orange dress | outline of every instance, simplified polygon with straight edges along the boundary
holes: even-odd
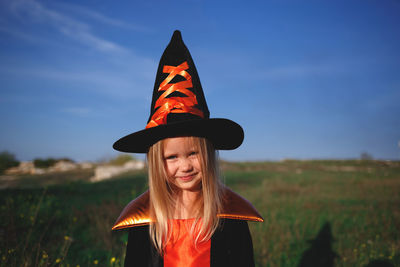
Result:
[[[191,226],[195,219],[175,219],[170,221],[173,228],[173,232],[165,248],[164,253],[164,267],[210,267],[210,259],[211,239],[204,242],[200,242],[195,245],[194,240],[191,234]]]

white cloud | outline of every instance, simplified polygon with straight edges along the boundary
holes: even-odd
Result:
[[[148,91],[143,89],[151,88],[152,84],[152,80],[150,80],[140,73],[135,77],[130,76],[131,69],[120,71],[98,70],[94,69],[89,71],[87,70],[78,69],[73,71],[69,70],[51,69],[47,67],[38,66],[35,68],[13,68],[0,66],[0,74],[2,74],[6,77],[12,76],[17,77],[23,77],[27,81],[33,78],[48,81],[55,81],[64,84],[68,81],[70,90],[82,90],[91,91],[105,95],[118,98],[135,97],[146,99],[146,91],[148,94]],[[2,88],[6,90],[8,88]]]
[[[119,99],[129,97],[146,98],[145,93],[152,86],[157,63],[153,60],[137,54],[114,42],[103,38],[98,34],[94,34],[95,30],[101,32],[102,29],[93,29],[91,24],[86,23],[87,19],[76,19],[69,15],[65,15],[66,11],[57,5],[51,5],[49,1],[46,7],[42,2],[32,0],[7,0],[0,3],[0,20],[0,34],[5,33],[12,37],[16,37],[25,42],[33,43],[39,47],[39,52],[33,53],[27,57],[11,53],[9,54],[3,53],[3,62],[0,62],[0,74],[5,76],[9,82],[2,87],[2,92],[11,92],[12,84],[16,85],[21,77],[33,84],[38,81],[42,84],[47,84],[46,90],[62,90],[59,88],[67,88],[72,91],[79,92],[83,90]],[[70,50],[64,53],[65,46],[70,46],[70,43],[61,43],[54,36],[54,32],[66,37],[76,43],[83,44],[93,49],[75,49],[73,55],[69,54]],[[117,20],[113,20],[93,11],[90,15],[104,22],[122,27],[123,23]],[[49,44],[58,49],[47,49]],[[63,87],[57,86],[56,83],[64,85]],[[42,51],[46,57],[41,57]],[[84,12],[91,13],[83,8]],[[53,58],[51,53],[56,53]]]
[[[108,17],[100,13],[88,8],[81,6],[69,3],[55,3],[57,6],[62,8],[66,10],[72,11],[73,13],[80,14],[85,16],[85,18],[90,18],[104,24],[116,27],[123,28],[130,30],[133,30],[139,32],[153,32],[150,28],[138,25],[134,25],[117,19]]]
[[[15,17],[26,23],[26,20],[29,19],[31,23],[40,23],[52,26],[58,32],[82,44],[103,52],[120,53],[129,53],[129,50],[113,42],[97,36],[93,33],[89,24],[61,13],[55,10],[46,7],[40,3],[34,0],[14,0],[7,2],[8,8]],[[20,33],[18,34],[26,39],[30,34],[23,35]],[[103,20],[105,20],[104,16]]]

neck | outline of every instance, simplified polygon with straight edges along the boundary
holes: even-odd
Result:
[[[201,205],[200,206],[201,195],[200,191],[192,191],[182,190],[177,194],[176,203],[174,214],[174,219],[187,219],[195,217],[198,213],[198,211]]]

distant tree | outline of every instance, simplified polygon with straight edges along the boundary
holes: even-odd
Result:
[[[2,151],[4,152],[0,152],[0,174],[4,173],[5,170],[12,167],[17,166],[19,165],[19,161],[15,158],[15,155],[7,151]]]
[[[362,152],[360,156],[361,160],[373,160],[373,159],[372,155],[366,152]]]
[[[127,154],[121,154],[119,155],[113,159],[111,159],[108,163],[112,165],[116,165],[121,166],[125,164],[127,162],[136,159],[132,156]]]
[[[54,165],[58,160],[54,159],[55,158],[51,158],[43,159],[38,158],[33,160],[34,166],[37,168],[48,168]]]

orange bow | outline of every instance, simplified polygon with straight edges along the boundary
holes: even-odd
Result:
[[[158,91],[165,91],[157,100],[155,104],[154,109],[158,109],[153,115],[149,123],[147,124],[146,129],[157,126],[162,124],[166,124],[167,116],[170,113],[190,113],[204,118],[204,115],[202,111],[194,107],[198,103],[195,94],[191,91],[187,89],[193,87],[192,83],[192,79],[189,73],[185,72],[189,67],[186,61],[176,67],[174,66],[163,66],[163,73],[169,73],[165,80],[160,84]],[[171,84],[169,83],[177,74],[185,78],[185,81],[181,81],[176,83]],[[166,98],[171,94],[176,91],[186,95],[186,97],[172,97]]]

